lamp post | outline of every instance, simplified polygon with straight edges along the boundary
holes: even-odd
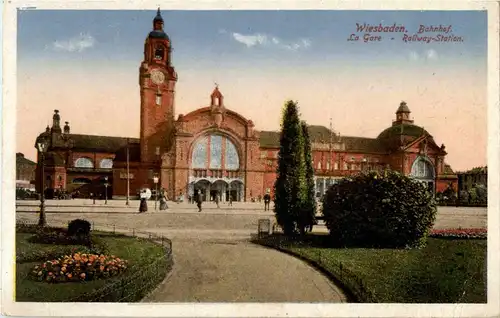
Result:
[[[40,209],[38,226],[42,227],[46,225],[45,204],[45,197],[44,193],[45,187],[44,164],[45,156],[48,146],[48,140],[43,136],[39,136],[36,141],[36,147],[39,152],[40,157],[40,161],[41,167],[40,166],[41,184]]]
[[[107,189],[109,184],[108,183],[108,176],[105,176],[104,180],[105,179],[104,187],[105,185],[105,204],[107,204]]]
[[[155,211],[157,210],[157,206],[158,192],[158,183],[159,179],[157,175],[156,174],[153,178],[153,179],[155,186]]]

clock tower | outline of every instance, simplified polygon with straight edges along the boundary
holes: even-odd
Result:
[[[162,154],[169,151],[173,143],[174,116],[175,116],[174,100],[175,84],[177,80],[177,75],[171,63],[171,43],[169,38],[163,29],[164,22],[159,9],[153,21],[153,29],[146,38],[144,46],[144,59],[140,67],[139,77],[141,104],[140,147],[140,159],[142,163],[154,165],[158,165]]]

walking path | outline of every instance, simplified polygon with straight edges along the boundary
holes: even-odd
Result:
[[[265,248],[251,244],[242,240],[226,239],[199,240],[193,239],[173,239],[175,266],[165,281],[160,284],[151,294],[144,298],[142,302],[336,302],[345,302],[346,298],[340,289],[331,283],[327,278],[305,263],[293,257],[274,250]]]

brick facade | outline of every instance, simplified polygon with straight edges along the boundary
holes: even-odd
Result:
[[[166,190],[169,198],[187,197],[196,189],[205,193],[208,200],[214,191],[227,200],[229,195],[245,201],[263,195],[268,190],[273,191],[279,146],[279,131],[256,131],[252,121],[226,107],[223,95],[217,86],[207,98],[207,106],[175,117],[175,85],[178,77],[171,62],[171,41],[163,29],[163,21],[159,11],[153,22],[153,29],[147,37],[144,46],[144,58],[139,67],[140,105],[140,138],[112,137],[70,134],[68,122],[62,131],[59,126],[60,118],[57,110],[54,115],[52,128],[47,127],[45,135],[50,136],[51,144],[47,156],[45,174],[50,177],[49,186],[73,190],[83,188],[77,183],[88,179],[95,186],[93,191],[102,191],[102,179],[107,176],[111,186],[111,194],[115,197],[125,197],[127,193],[127,166],[129,171],[129,195],[135,197],[141,188],[155,189],[153,175],[159,178],[158,187]],[[438,146],[431,135],[422,128],[413,124],[408,106],[402,102],[396,112],[396,120],[376,138],[370,138],[343,136],[329,128],[314,125],[309,127],[318,195],[324,193],[326,184],[330,184],[337,179],[367,170],[393,169],[425,182],[436,191],[442,191],[451,185],[456,189],[457,177],[445,162],[446,152],[444,146]],[[88,158],[93,167],[75,167],[78,158]],[[112,159],[113,168],[100,168],[99,163],[104,159]]]

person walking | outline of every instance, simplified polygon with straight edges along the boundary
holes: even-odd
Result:
[[[214,200],[216,204],[217,208],[220,208],[219,203],[220,198],[219,197],[219,193],[218,190],[215,194],[215,196]]]
[[[232,206],[232,195],[229,195],[229,201],[228,205],[231,206]]]
[[[202,198],[201,191],[198,191],[196,195],[196,201],[195,199],[198,208],[198,212],[201,212],[202,210]]]
[[[139,213],[142,213],[147,212],[148,208],[146,199],[147,195],[145,190],[142,190],[140,194],[140,198]]]
[[[167,200],[167,199],[164,193],[163,192],[160,196],[160,210],[164,210],[168,209]]]
[[[265,211],[269,210],[270,200],[271,202],[271,197],[269,193],[266,193],[264,196]]]

